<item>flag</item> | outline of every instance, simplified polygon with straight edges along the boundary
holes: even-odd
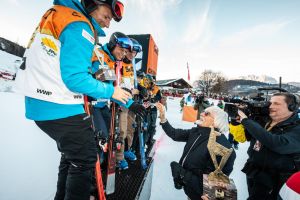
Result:
[[[188,62],[187,64],[188,76],[188,81],[190,81],[190,72]]]

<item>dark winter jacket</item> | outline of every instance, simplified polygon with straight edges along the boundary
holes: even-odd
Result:
[[[298,164],[299,166],[300,162],[300,122],[297,115],[295,114],[288,119],[276,125],[269,131],[262,127],[255,121],[249,119],[245,119],[241,122],[245,128],[252,137],[248,151],[249,158],[243,170],[247,175],[255,181],[262,181],[260,177],[264,177],[263,184],[268,184],[267,187],[273,189],[275,197],[280,188],[287,179],[289,175],[297,171],[297,164],[295,160],[299,159]],[[259,151],[252,150],[257,139],[262,144]]]
[[[215,170],[214,166],[210,157],[207,147],[209,136],[211,129],[206,127],[195,127],[191,129],[186,130],[173,128],[168,122],[161,124],[164,131],[170,137],[175,141],[186,142],[183,153],[179,162],[188,173],[190,178],[185,182],[184,190],[188,197],[192,200],[196,199],[199,200],[203,192],[203,183],[202,176],[204,173],[207,174]],[[232,172],[234,163],[236,156],[235,152],[233,151],[222,171],[227,175],[228,175]],[[223,134],[217,138],[217,142],[226,147],[230,149],[231,145]],[[217,157],[219,163],[221,159]],[[188,152],[191,148],[191,150],[188,154]],[[193,147],[194,141],[195,143]]]

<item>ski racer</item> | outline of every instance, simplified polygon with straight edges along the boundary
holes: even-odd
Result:
[[[132,95],[118,87],[94,79],[89,72],[92,62],[92,53],[98,36],[106,36],[102,28],[109,28],[111,19],[118,21],[122,20],[123,4],[116,0],[84,0],[80,1],[74,0],[54,0],[54,6],[47,11],[42,18],[31,39],[24,56],[24,62],[21,66],[16,79],[16,91],[25,94],[26,117],[34,121],[40,129],[56,141],[57,147],[61,154],[55,200],[85,200],[89,199],[91,185],[96,159],[96,145],[93,131],[91,127],[92,122],[90,117],[85,112],[83,106],[83,94],[96,98],[114,98],[125,104]]]
[[[126,55],[131,54],[133,46],[132,42],[129,37],[124,34],[120,32],[116,32],[111,35],[109,42],[100,48],[99,51],[104,57],[104,66],[102,66],[98,59],[94,57],[95,62],[93,62],[93,71],[99,70],[99,67],[109,68],[111,70],[115,71],[115,61],[122,61]],[[109,104],[108,99],[99,99],[96,105],[93,106],[94,123],[97,130],[103,131],[103,137],[108,138],[108,133],[110,126],[110,115]],[[126,104],[116,101],[117,103],[121,105],[120,120],[120,127],[124,128],[121,124],[125,122],[127,127],[127,116],[124,120],[124,115],[128,110],[144,118],[145,118],[146,112],[145,108],[137,103],[136,103],[130,98]],[[120,168],[124,169],[128,168],[128,164],[124,158],[120,160],[121,155],[118,153],[116,153],[117,159]],[[124,129],[121,129],[121,134],[118,141],[122,144],[120,148],[124,150],[124,145],[121,143],[124,143]],[[120,85],[123,87],[126,85],[122,84]],[[113,81],[109,81],[111,85]],[[124,72],[121,79],[125,79],[123,78]],[[126,89],[130,92],[128,88]],[[114,99],[110,99],[114,101]]]
[[[128,164],[125,158],[131,161],[135,161],[137,158],[131,149],[134,133],[134,128],[133,126],[135,122],[135,114],[122,106],[120,114],[120,137],[122,144],[121,149],[116,151],[116,158],[118,162],[120,170],[128,169]],[[121,72],[122,76],[121,81],[121,88],[125,88],[129,91],[131,91],[132,95],[139,95],[139,90],[134,88],[134,71],[132,62],[134,58],[138,53],[142,51],[142,47],[136,39],[130,38],[133,44],[132,49],[125,57],[123,60],[123,64]],[[125,144],[125,138],[127,138],[127,150],[124,152]]]
[[[162,97],[160,89],[155,83],[155,81],[151,75],[147,73],[141,82],[141,85],[146,88],[147,88],[148,92],[148,97],[147,101],[144,102],[144,104],[147,108],[148,113],[149,115],[148,122],[148,126],[146,134],[144,136],[145,139],[144,140],[145,144],[149,147],[152,146],[153,142],[153,138],[155,134],[156,130],[157,109],[154,105],[154,103],[159,102],[161,101]]]

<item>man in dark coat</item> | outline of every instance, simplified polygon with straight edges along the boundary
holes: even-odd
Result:
[[[197,120],[200,119],[200,114],[207,108],[211,106],[209,102],[203,94],[201,94],[196,98],[194,106],[194,109],[198,111],[197,116]]]
[[[290,175],[300,170],[300,122],[296,112],[297,112],[299,106],[296,98],[294,95],[287,93],[279,93],[272,96],[269,109],[270,113],[269,115],[271,119],[269,123],[267,123],[265,128],[262,127],[256,122],[247,118],[247,117],[242,111],[238,111],[240,119],[239,120],[251,136],[250,146],[248,150],[249,159],[247,161],[242,171],[246,173],[247,177],[248,190],[249,194],[249,200],[276,200],[280,189]]]
[[[182,186],[186,194],[191,200],[199,200],[203,194],[203,174],[207,174],[214,171],[215,169],[208,150],[207,146],[212,127],[221,134],[217,137],[216,142],[229,149],[231,146],[223,133],[228,132],[228,116],[223,110],[215,106],[204,109],[206,110],[200,116],[200,125],[191,129],[186,130],[173,128],[165,117],[165,112],[163,106],[157,102],[157,107],[160,112],[160,122],[165,133],[175,141],[186,142],[183,153],[179,162],[180,163],[172,162],[171,164],[175,187],[179,190]],[[236,156],[235,152],[233,151],[223,169],[224,174],[228,175],[232,172],[234,163]],[[178,180],[178,177],[174,177],[174,169],[180,171],[180,176],[181,180]],[[218,162],[220,162],[221,157],[217,157]]]

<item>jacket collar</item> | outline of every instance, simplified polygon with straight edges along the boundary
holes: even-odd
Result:
[[[76,0],[54,0],[53,4],[55,5],[59,5],[63,6],[68,7],[82,13],[83,14],[87,17],[93,26],[95,30],[97,33],[98,37],[105,37],[106,35],[101,26],[97,23],[95,19],[90,16],[84,9],[80,1]]]
[[[108,47],[108,43],[106,44],[101,47],[102,49],[109,57],[113,62],[116,62],[116,60],[109,50]]]

